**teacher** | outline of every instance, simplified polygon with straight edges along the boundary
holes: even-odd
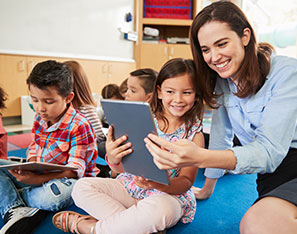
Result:
[[[195,165],[200,168],[208,168],[212,174],[224,169],[234,174],[247,174],[258,173],[257,182],[257,187],[259,198],[243,217],[240,226],[240,233],[278,233],[297,233],[297,78],[297,60],[289,57],[275,55],[273,47],[265,43],[257,44],[254,31],[243,12],[235,4],[225,1],[219,1],[207,6],[196,16],[191,27],[191,45],[194,61],[197,69],[199,90],[205,101],[213,110],[212,122],[210,136],[210,149],[201,148],[187,140],[181,140],[175,143],[171,143],[152,134],[145,139],[146,145],[152,155],[157,166],[161,169],[165,169]],[[242,146],[233,147],[232,141],[235,134]]]

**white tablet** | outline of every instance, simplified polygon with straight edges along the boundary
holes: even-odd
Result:
[[[114,100],[103,99],[101,102],[105,115],[109,124],[114,126],[114,137],[117,138],[124,135],[128,135],[128,141],[132,143],[133,152],[123,158],[122,163],[125,171],[154,181],[168,185],[169,183],[168,175],[166,170],[161,170],[153,163],[153,158],[145,146],[144,138],[150,133],[157,133],[149,104],[145,102],[138,102]]]
[[[37,172],[46,172],[44,171],[54,172],[68,170],[77,170],[77,168],[63,165],[54,164],[42,162],[16,162],[8,160],[5,160],[1,159],[0,162],[0,171],[1,169],[10,170],[25,170]]]

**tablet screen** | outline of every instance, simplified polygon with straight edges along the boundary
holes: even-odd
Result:
[[[110,100],[102,99],[101,103],[108,122],[109,124],[114,126],[114,136],[116,139],[124,135],[128,135],[128,141],[132,143],[133,152],[122,159],[122,163],[125,171],[160,183],[169,184],[168,176],[166,170],[161,170],[153,163],[153,158],[145,146],[144,138],[150,133],[157,133],[149,104],[145,102],[138,102],[114,100]]]

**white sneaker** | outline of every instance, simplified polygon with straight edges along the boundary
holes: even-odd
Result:
[[[20,220],[27,217],[31,217],[35,215],[39,210],[40,209],[28,207],[16,207],[18,208],[13,208],[8,211],[5,215],[4,220],[5,224],[0,231],[0,234],[5,234],[7,230]]]

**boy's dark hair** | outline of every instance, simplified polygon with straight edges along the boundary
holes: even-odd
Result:
[[[67,97],[67,96],[73,89],[73,84],[71,74],[69,70],[65,64],[57,62],[58,61],[52,60],[46,60],[48,61],[41,62],[36,65],[33,69],[28,78],[26,82],[28,86],[33,85],[42,90],[46,90],[49,87],[55,87],[57,90],[58,94],[62,96],[63,97]]]
[[[146,68],[142,69],[138,69],[130,73],[131,76],[138,77],[141,82],[141,85],[145,92],[145,94],[152,93],[153,91],[155,81],[158,75],[158,73],[154,70],[149,68]]]

